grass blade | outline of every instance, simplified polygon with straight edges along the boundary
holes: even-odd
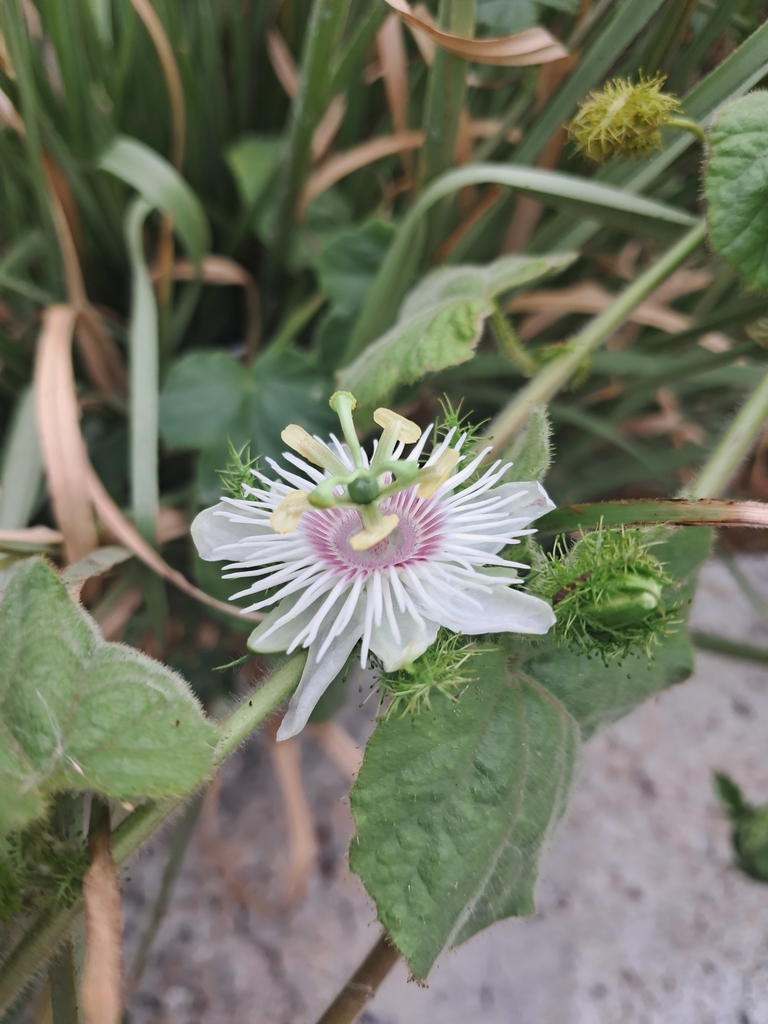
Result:
[[[33,512],[39,495],[43,477],[43,462],[37,428],[34,390],[30,386],[20,394],[4,448],[2,474],[0,478],[0,530],[18,530],[26,527]]]

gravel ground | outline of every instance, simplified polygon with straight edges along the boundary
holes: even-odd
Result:
[[[404,966],[394,970],[359,1020],[366,1024],[768,1024],[768,889],[732,869],[727,826],[712,790],[712,771],[722,768],[737,779],[752,801],[768,803],[768,670],[700,654],[693,679],[660,695],[587,745],[571,808],[545,859],[537,891],[539,913],[535,919],[503,921],[443,958],[424,989],[408,982]],[[217,811],[210,803],[196,832],[142,978],[130,1001],[130,1024],[311,1024],[378,936],[374,907],[346,866],[345,851],[353,831],[346,794],[350,782],[311,738],[302,742],[302,767],[319,845],[319,858],[305,897],[285,910],[286,823],[268,746],[258,737],[227,763]],[[695,627],[755,642],[768,643],[768,632],[721,563],[706,566],[694,611]],[[160,839],[132,865],[126,891],[126,947],[129,962],[157,891],[168,854],[166,839]],[[344,726],[361,743],[370,729],[369,711],[353,705],[341,713]],[[746,555],[740,562],[756,585],[768,595],[768,558]]]

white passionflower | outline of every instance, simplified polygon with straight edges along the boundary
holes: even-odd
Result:
[[[309,648],[306,666],[277,737],[288,738],[302,730],[317,702],[360,641],[363,666],[372,651],[390,672],[411,663],[435,641],[440,626],[465,634],[512,632],[543,635],[556,621],[548,603],[514,588],[521,582],[513,570],[527,567],[500,557],[499,551],[534,531],[527,528],[531,522],[555,506],[537,482],[501,483],[510,465],[497,462],[469,485],[487,450],[467,462],[460,453],[463,440],[452,429],[422,465],[419,461],[430,433],[387,409],[378,409],[373,417],[384,429],[370,462],[358,443],[352,420],[353,396],[340,391],[330,400],[341,421],[346,446],[332,436],[329,445],[292,424],[283,433],[283,440],[304,458],[286,452],[285,457],[298,474],[267,460],[279,479],[273,480],[254,470],[254,487],[243,484],[243,499],[227,498],[198,515],[191,530],[202,559],[228,561],[225,578],[253,577],[253,583],[232,597],[260,595],[245,611],[272,609],[248,640],[250,649],[259,653],[291,652],[300,647]],[[404,458],[405,444],[414,445]]]

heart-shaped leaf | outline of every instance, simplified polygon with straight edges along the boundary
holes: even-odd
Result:
[[[88,614],[71,600],[63,583],[43,560],[27,559],[9,571],[0,605],[0,834],[40,815],[48,796],[62,790],[94,790],[116,799],[181,795],[200,784],[211,767],[216,732],[182,678],[140,652],[120,644],[106,642]]]
[[[338,374],[339,386],[353,393],[361,404],[368,405],[384,399],[400,384],[413,383],[429,372],[435,372],[471,359],[481,335],[485,321],[494,308],[494,299],[505,292],[562,269],[574,260],[570,253],[548,256],[517,256],[505,257],[485,267],[467,266],[440,268],[427,275],[405,299],[396,325],[370,346],[352,363]]]
[[[710,152],[705,173],[705,190],[712,247],[739,271],[748,289],[768,290],[768,205],[765,198],[768,193],[768,91],[759,90],[742,97],[725,107],[713,124],[710,135]]]

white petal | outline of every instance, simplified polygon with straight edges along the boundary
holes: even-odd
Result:
[[[435,641],[439,627],[438,623],[429,620],[419,622],[406,612],[394,611],[400,635],[397,640],[386,617],[379,626],[374,627],[371,638],[371,649],[382,661],[385,671],[391,672],[411,663],[417,658]]]
[[[280,619],[288,615],[301,597],[301,592],[284,598],[251,633],[247,642],[249,649],[258,653],[275,653],[287,651],[295,637],[308,625],[317,609],[317,602],[273,630],[274,624]],[[262,639],[267,634],[266,638]]]
[[[443,594],[442,606],[447,610],[441,618],[441,623],[455,632],[471,635],[504,632],[531,634],[545,634],[555,622],[555,615],[551,607],[543,600],[507,586],[493,586],[491,594],[473,593],[473,599],[479,602],[480,608],[462,593]],[[413,600],[425,614],[432,614],[416,595]]]
[[[511,499],[499,509],[493,508],[497,514],[501,513],[515,521],[511,526],[515,533],[524,531],[527,525],[556,507],[540,483],[533,481],[526,482],[503,484],[493,488],[492,494],[495,499],[506,497]],[[496,541],[490,535],[488,540],[472,541],[472,546],[479,550],[495,554],[508,544],[506,537]],[[454,502],[449,515],[461,515],[472,510],[471,503],[457,509],[458,502]],[[460,523],[458,523],[457,537],[461,537]],[[460,498],[462,491],[455,497]]]
[[[251,538],[259,538],[269,535],[274,535],[266,519],[257,519],[254,513],[254,522],[231,522],[229,516],[240,518],[245,514],[224,501],[199,513],[193,522],[191,528],[191,534],[201,558],[208,561],[217,561],[221,560],[234,561],[236,557],[235,546],[241,544]]]
[[[289,708],[277,733],[277,740],[284,740],[293,737],[303,729],[319,699],[336,676],[340,672],[363,632],[362,612],[359,605],[345,630],[335,640],[319,662],[317,656],[328,629],[321,629],[316,641],[310,645],[308,659],[298,687],[290,701]]]

